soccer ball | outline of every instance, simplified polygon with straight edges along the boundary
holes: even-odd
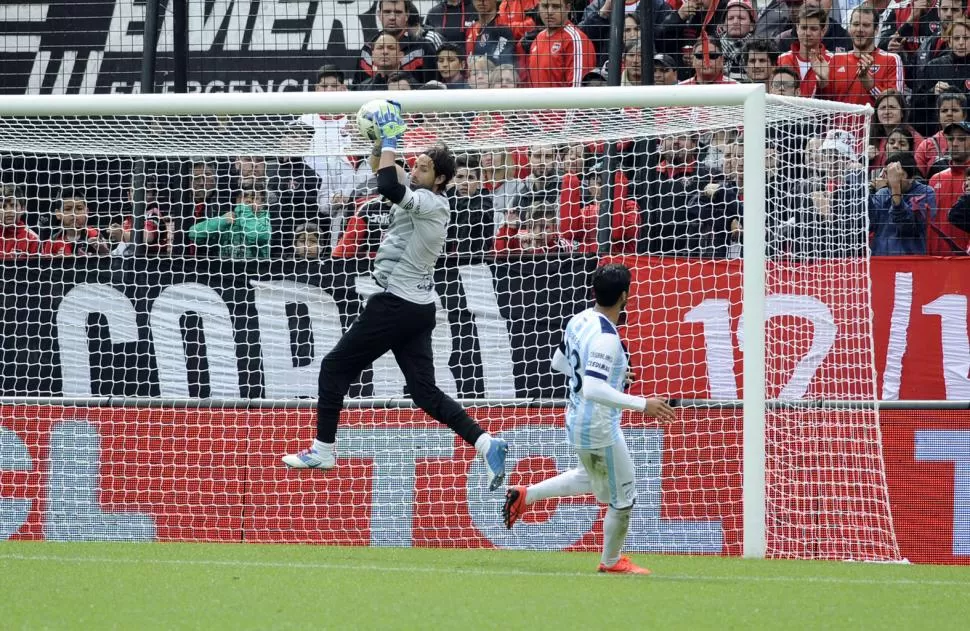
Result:
[[[360,107],[357,113],[357,124],[359,132],[363,137],[373,142],[375,142],[380,139],[380,127],[372,120],[371,116],[379,110],[383,106],[387,104],[386,100],[375,99],[366,103]]]

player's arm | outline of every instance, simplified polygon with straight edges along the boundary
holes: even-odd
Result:
[[[378,168],[376,172],[378,192],[394,204],[400,204],[409,190],[403,183],[403,172],[397,164],[397,149],[402,141],[406,128],[401,113],[401,107],[397,102],[388,101],[374,115],[374,121],[380,129]],[[379,144],[375,143],[372,158],[376,157]],[[373,169],[373,159],[371,165]]]
[[[565,347],[563,342],[555,351],[552,359],[551,368],[555,371],[568,376],[570,368],[569,362],[565,354]]]
[[[582,396],[587,400],[610,407],[640,411],[664,421],[671,421],[675,419],[674,411],[666,402],[658,399],[648,399],[627,394],[616,389],[608,383],[609,375],[612,371],[619,355],[623,350],[618,337],[610,334],[601,334],[592,342],[583,376]]]

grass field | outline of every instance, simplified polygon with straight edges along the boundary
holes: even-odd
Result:
[[[478,628],[593,629],[611,625],[632,629],[765,628],[926,629],[963,628],[970,616],[970,568],[843,563],[764,561],[701,557],[633,557],[656,573],[648,578],[598,575],[594,554],[214,544],[32,543],[0,542],[0,628],[156,629],[189,628],[226,629],[473,629]]]

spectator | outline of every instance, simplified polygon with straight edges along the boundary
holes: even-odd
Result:
[[[153,178],[146,178],[143,191],[145,210],[145,216],[143,232],[143,243],[146,247],[147,252],[154,254],[160,253],[171,254],[170,234],[171,230],[171,221],[163,216],[157,200],[157,181]],[[135,191],[134,187],[128,187],[126,203],[122,213],[111,222],[107,231],[112,256],[130,256],[135,254],[134,232],[135,218],[135,210],[134,205]]]
[[[891,131],[901,126],[907,127],[912,134],[915,147],[922,141],[922,136],[907,123],[908,115],[903,95],[894,89],[887,89],[878,96],[875,102],[875,115],[872,121],[870,135],[870,143],[876,143],[876,152],[870,162],[870,167],[883,167],[886,154],[886,142]]]
[[[331,203],[321,214],[318,199],[318,192],[321,187],[321,181],[315,170],[302,158],[315,133],[313,128],[300,122],[290,127],[282,139],[278,158],[268,180],[268,189],[270,201],[271,251],[274,258],[290,251],[295,233],[295,226],[312,223],[323,230],[320,234],[328,234],[333,220],[340,221],[329,214],[334,210]]]
[[[823,26],[827,18],[825,11],[818,6],[804,5],[798,15],[797,35],[798,40],[792,44],[790,50],[780,55],[777,65],[791,67],[799,73],[799,96],[813,98],[819,89],[825,90],[829,80],[829,65],[832,55],[826,49],[822,41]]]
[[[739,80],[751,83],[763,83],[767,88],[778,59],[779,55],[771,41],[766,39],[750,39],[746,42],[743,52],[743,77]]]
[[[923,41],[931,37],[940,29],[940,16],[934,0],[910,0],[891,4],[883,14],[878,38],[880,47],[905,58],[915,56]]]
[[[756,17],[756,13],[749,0],[729,0],[726,6],[726,11],[723,26],[723,33],[719,39],[720,47],[724,55],[724,67],[726,75],[738,82],[744,79],[744,70],[745,66],[744,53],[746,45],[752,38]]]
[[[597,56],[596,66],[601,67],[607,62],[609,54],[610,23],[613,0],[592,0],[585,7],[579,26],[594,45]],[[626,3],[625,8],[624,33],[623,37],[624,45],[632,41],[640,41],[640,24],[636,3]],[[663,0],[653,0],[655,24],[660,24],[665,17],[673,9]]]
[[[183,243],[183,238],[196,222],[219,216],[231,210],[231,204],[224,191],[219,187],[214,165],[200,160],[193,163],[191,169],[191,185],[192,205],[188,208],[183,208],[179,213],[176,209],[175,220],[181,219],[175,227],[176,247],[172,252],[176,255],[181,254],[181,247]],[[209,255],[211,251],[206,247],[197,244],[187,252],[196,256],[205,257]]]
[[[293,143],[294,147],[286,147],[286,152],[302,157],[302,161],[314,170],[318,178],[319,188],[316,203],[319,212],[324,216],[337,218],[343,207],[342,202],[354,189],[355,172],[348,155],[351,134],[356,132],[350,117],[344,114],[309,114],[298,118],[296,130],[301,125],[311,127],[314,135],[308,144],[300,133],[289,133],[284,139],[284,144]],[[318,82],[315,90],[319,92],[339,92],[346,91],[342,72],[329,63],[320,68]],[[282,247],[283,240],[288,240],[285,234],[274,231],[274,236],[280,234],[273,247]],[[331,228],[339,228],[340,220],[330,223]],[[276,192],[270,183],[270,196]]]
[[[231,184],[231,188],[235,190],[244,190],[264,189],[266,185],[266,167],[265,158],[261,156],[239,156],[233,162],[230,169]]]
[[[561,222],[561,232],[564,240],[571,243],[572,250],[595,255],[598,250],[598,229],[599,217],[609,189],[609,173],[605,159],[592,164],[590,169],[585,173],[583,206],[580,214],[569,223]],[[615,172],[614,197],[611,213],[610,250],[612,254],[635,253],[637,236],[639,227],[639,209],[635,201],[627,197],[627,181],[622,172]]]
[[[221,216],[196,223],[189,232],[189,238],[194,242],[210,245],[217,244],[220,257],[230,259],[268,259],[270,254],[271,224],[269,214],[265,202],[263,191],[248,190],[239,192],[234,210]]]
[[[948,219],[950,224],[966,232],[970,232],[970,170],[968,170],[964,183],[964,190],[963,194],[951,208],[948,214]]]
[[[370,49],[367,51],[369,72],[368,76],[355,83],[356,90],[386,90],[388,86],[388,76],[402,69],[403,53],[397,37],[388,31],[382,31],[369,45]],[[391,2],[394,0],[384,0],[384,2]]]
[[[474,56],[486,56],[494,65],[514,64],[517,57],[523,57],[523,52],[518,40],[535,25],[529,26],[522,24],[513,24],[509,15],[499,15],[498,0],[473,0],[474,6],[478,13],[478,19],[466,32],[466,55],[469,59]]]
[[[517,74],[513,65],[509,64],[504,64],[495,68],[491,73],[489,82],[491,87],[497,89],[513,89],[517,87]]]
[[[358,200],[355,212],[348,222],[346,229],[341,236],[332,253],[333,258],[373,258],[382,239],[385,230],[390,223],[391,211],[391,204],[379,196],[374,195]]]
[[[791,97],[795,97],[799,95],[800,76],[797,70],[788,66],[781,66],[775,68],[772,72],[768,87],[768,92],[774,95]]]
[[[698,216],[691,214],[693,209],[688,203],[711,179],[711,172],[699,162],[698,136],[692,134],[664,136],[659,147],[660,159],[650,183],[647,199],[646,219],[641,228],[641,236],[638,250],[642,253],[661,255],[683,256],[693,254],[698,230]]]
[[[109,253],[110,247],[97,228],[88,225],[88,205],[83,196],[71,190],[62,192],[59,206],[55,213],[55,218],[59,227],[47,242],[43,244],[43,254],[51,256],[101,256]]]
[[[399,71],[390,74],[387,78],[387,90],[392,91],[409,91],[414,89],[414,83],[412,77],[407,72]]]
[[[556,210],[554,204],[548,203],[546,198],[526,196],[520,199],[520,204],[508,212],[506,220],[496,234],[494,250],[496,256],[506,257],[527,255],[531,256],[542,255],[558,251],[560,248],[558,232],[556,226]]]
[[[662,86],[663,85],[676,85],[678,82],[677,65],[673,58],[669,55],[663,54],[658,54],[654,56],[654,85]]]
[[[771,0],[762,10],[756,21],[754,33],[755,38],[762,39],[776,40],[781,33],[792,28],[797,20],[797,12],[803,4],[800,0]]]
[[[945,92],[940,94],[937,100],[937,106],[939,125],[939,130],[930,137],[923,140],[917,147],[915,153],[915,159],[922,175],[927,179],[936,173],[936,164],[946,159],[948,148],[946,137],[942,130],[948,125],[966,120],[967,96],[956,92]],[[938,170],[944,170],[947,166],[941,166]]]
[[[680,55],[689,48],[700,38],[704,29],[712,41],[716,41],[717,33],[717,26],[723,23],[725,10],[728,0],[683,0],[677,9],[665,13],[662,20],[659,15],[655,18],[657,26],[655,31],[656,51],[673,55]],[[709,7],[712,2],[717,5],[715,16],[705,29],[704,25],[708,13]]]
[[[426,24],[443,35],[445,43],[458,47],[464,47],[467,31],[475,22],[477,18],[477,12],[474,7],[472,0],[441,0],[429,10],[425,19]]]
[[[324,64],[319,69],[317,73],[317,79],[314,88],[314,92],[336,92],[347,91],[344,74],[335,64]]]
[[[696,244],[697,254],[717,258],[736,257],[741,253],[733,247],[742,216],[741,202],[743,186],[743,171],[744,165],[743,146],[737,137],[724,148],[723,174],[712,173],[711,179],[688,199],[688,214],[698,222],[698,231]]]
[[[325,234],[317,224],[311,222],[297,226],[294,233],[293,248],[293,260],[319,260],[323,255],[323,247],[321,243],[321,235]]]
[[[692,51],[692,63],[695,74],[690,78],[679,83],[683,85],[699,85],[737,83],[724,75],[724,59],[723,52],[720,48],[720,43],[715,40],[709,41],[706,54],[703,41],[699,40],[694,45]]]
[[[793,21],[789,29],[779,34],[777,38],[776,45],[780,51],[788,51],[797,40],[797,27],[798,15],[802,8],[811,6],[821,8],[825,15],[822,22],[822,43],[830,53],[845,52],[851,50],[852,46],[851,39],[842,24],[840,19],[833,15],[831,11],[834,0],[796,0],[788,5],[792,11],[790,14]]]
[[[581,178],[586,171],[586,164],[587,160],[586,149],[586,145],[581,142],[576,142],[568,145],[564,152],[562,160],[562,169],[563,173],[571,173]]]
[[[437,80],[440,81],[450,89],[460,89],[467,88],[465,60],[463,54],[457,46],[449,42],[444,44],[438,51],[437,62],[437,67],[438,71]]]
[[[539,4],[539,16],[545,27],[536,37],[529,53],[529,80],[531,87],[539,88],[556,87],[580,87],[583,77],[595,67],[596,58],[593,45],[585,34],[569,20],[569,6],[566,0],[541,0]]]
[[[920,129],[929,130],[933,127],[929,122],[932,116],[934,102],[943,92],[955,92],[967,95],[970,91],[970,27],[970,19],[961,16],[954,19],[944,34],[950,48],[949,52],[929,62],[921,71],[922,81],[916,91],[914,100],[917,111],[921,116],[918,122],[923,124]]]
[[[608,80],[606,76],[600,68],[595,68],[583,77],[582,87],[602,87],[608,85]]]
[[[384,75],[397,70],[405,70],[423,81],[432,79],[435,68],[434,58],[436,49],[431,43],[423,39],[416,39],[407,31],[408,21],[408,2],[404,0],[378,0],[377,18],[383,31],[362,47],[357,72],[354,78],[354,84],[358,86],[373,78],[379,73]],[[380,43],[386,46],[390,45],[388,40],[381,38],[385,35],[391,35],[399,51],[395,65],[385,59],[381,61],[384,68],[377,70],[378,61],[374,59],[376,45]],[[383,89],[383,80],[370,83],[370,89]],[[391,54],[385,50],[384,55]]]
[[[7,185],[2,187],[2,199],[0,199],[0,225],[2,229],[0,236],[0,258],[12,258],[39,253],[41,246],[40,239],[34,231],[27,227],[23,220],[24,206],[22,195],[14,186]]]
[[[446,251],[456,255],[465,255],[482,254],[491,250],[494,228],[494,214],[491,194],[483,188],[482,171],[478,157],[465,154],[457,157],[457,167],[452,187],[448,191],[452,212],[452,219],[449,224]]]
[[[766,254],[772,258],[787,257],[794,258],[813,257],[819,253],[812,251],[811,233],[807,230],[814,215],[814,205],[809,195],[809,189],[801,175],[802,165],[798,162],[804,152],[799,146],[791,146],[792,136],[790,130],[783,128],[769,129],[765,153],[766,183],[765,187],[766,241]],[[732,225],[732,231],[737,239],[742,221]],[[739,201],[743,201],[743,179],[738,183]]]
[[[820,186],[812,192],[815,212],[807,218],[805,232],[818,256],[861,256],[864,251],[866,235],[864,226],[866,215],[866,200],[864,196],[866,175],[862,169],[856,149],[857,140],[853,134],[844,130],[834,129],[827,132],[819,147],[820,163],[815,166],[821,174]]]
[[[436,30],[427,28],[421,17],[420,12],[412,0],[406,0],[407,18],[407,31],[411,38],[416,41],[422,41],[426,44],[425,48],[425,52],[433,52],[435,56],[438,50],[446,41],[443,35]],[[436,64],[433,56],[428,56],[425,60],[425,76],[436,71]],[[429,77],[425,80],[432,80]]]
[[[491,87],[492,75],[497,67],[493,61],[484,55],[480,55],[469,58],[469,87],[473,89],[486,89]]]
[[[623,70],[621,76],[621,85],[625,86],[634,85],[642,85],[640,42],[629,42],[625,46],[623,61]]]
[[[956,253],[967,254],[970,237],[963,229],[958,231],[948,221],[948,213],[965,193],[967,172],[970,161],[970,122],[962,121],[947,125],[943,130],[949,146],[950,162],[949,168],[935,175],[930,179],[929,184],[936,196],[937,211],[928,226],[927,255],[951,255]]]
[[[919,70],[926,64],[949,51],[947,39],[944,35],[955,18],[966,15],[967,11],[967,0],[938,0],[936,9],[930,9],[925,18],[914,10],[910,17],[911,21],[915,17],[919,22],[921,37],[921,42],[912,65]],[[933,11],[937,12],[938,21],[933,21],[932,16]],[[928,27],[930,34],[922,35]]]
[[[926,219],[936,207],[934,190],[917,179],[918,169],[911,153],[894,153],[889,156],[885,170],[887,185],[869,198],[870,245],[872,256],[909,255],[926,254]]]
[[[515,178],[516,167],[512,154],[504,150],[493,150],[482,153],[481,163],[483,182],[483,190],[491,194],[493,209],[493,232],[499,228],[505,219],[507,211],[514,208],[518,187],[518,182]]]
[[[852,12],[849,29],[853,47],[852,52],[834,53],[829,64],[829,84],[823,91],[826,97],[842,102],[863,105],[873,105],[876,98],[886,90],[894,90],[902,94],[904,88],[904,71],[903,64],[898,55],[883,51],[875,47],[875,37],[877,25],[876,11],[867,4],[858,5]]]

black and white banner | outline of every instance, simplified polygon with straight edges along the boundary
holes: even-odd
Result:
[[[375,0],[188,0],[189,92],[265,92],[310,90],[315,80],[315,70],[325,63],[335,63],[347,71],[355,68],[361,47],[378,32]],[[22,0],[0,2],[0,94],[126,93],[139,91],[146,4],[144,0],[79,0],[45,3]],[[172,91],[172,2],[161,0],[162,14],[158,51],[158,82],[161,91]],[[434,3],[430,0],[415,1],[423,16]]]
[[[377,289],[368,273],[369,261],[335,260],[316,262],[275,261],[267,263],[79,258],[8,261],[2,263],[3,299],[0,392],[3,396],[125,396],[245,398],[292,398],[316,396],[319,362],[358,314],[364,300]],[[564,382],[549,371],[551,354],[567,318],[587,306],[587,279],[596,259],[576,257],[510,262],[442,265],[435,276],[440,300],[434,342],[438,384],[445,392],[461,398],[561,397]],[[406,394],[403,376],[389,353],[364,373],[350,396],[397,398]]]

